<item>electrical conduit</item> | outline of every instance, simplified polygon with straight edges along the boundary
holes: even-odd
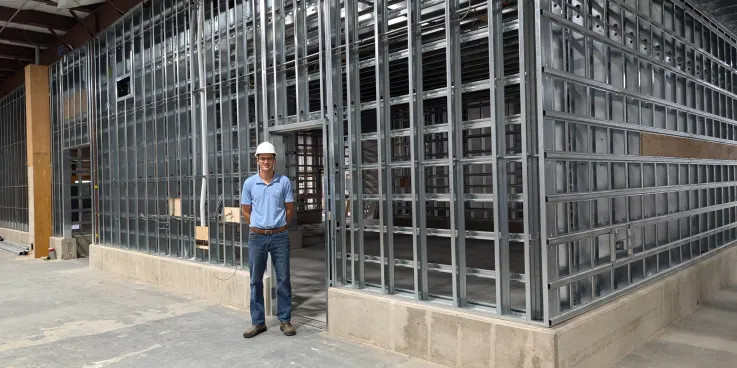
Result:
[[[202,162],[202,179],[200,195],[200,226],[205,227],[207,222],[205,209],[207,188],[208,162],[207,153],[208,149],[207,144],[207,117],[206,86],[206,81],[204,53],[204,2],[199,2],[198,9],[197,45],[198,49],[197,55],[199,71],[199,82],[201,122]]]

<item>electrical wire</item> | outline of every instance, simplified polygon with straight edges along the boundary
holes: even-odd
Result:
[[[225,220],[233,218],[231,213],[223,213],[224,198],[223,194],[220,194],[216,206],[216,212],[207,218],[208,221],[217,220],[221,217]],[[148,221],[153,221],[160,225],[161,223],[167,226],[163,228],[158,229],[168,229],[168,222],[171,218],[171,216],[165,215],[145,215],[140,212],[136,219]],[[229,277],[224,279],[220,278],[216,275],[212,276],[221,281],[227,281],[233,278],[237,272],[239,265],[234,262],[233,268],[233,272]],[[181,216],[177,216],[183,219],[191,220],[196,222],[198,216],[187,216],[183,215]],[[116,221],[121,221],[120,217],[114,215],[110,216]]]

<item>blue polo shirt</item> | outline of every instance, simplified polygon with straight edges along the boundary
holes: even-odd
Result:
[[[275,173],[271,183],[266,185],[257,173],[246,180],[243,185],[241,197],[241,205],[252,205],[250,226],[262,229],[272,229],[281,227],[286,225],[286,210],[285,203],[294,202],[291,183],[288,177]]]

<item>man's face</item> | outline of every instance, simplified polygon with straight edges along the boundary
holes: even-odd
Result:
[[[262,171],[271,171],[273,168],[275,160],[275,155],[271,154],[260,154],[257,159],[259,166]]]

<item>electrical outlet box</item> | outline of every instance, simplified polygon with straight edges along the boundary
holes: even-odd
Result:
[[[206,227],[196,226],[195,233],[195,239],[199,241],[208,241],[209,239],[209,234],[208,227]]]

